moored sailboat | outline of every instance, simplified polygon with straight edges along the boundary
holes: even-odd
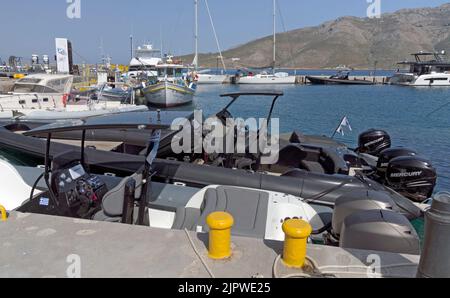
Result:
[[[225,74],[214,74],[207,71],[209,70],[205,70],[197,73],[197,84],[223,84],[228,80],[229,76]],[[217,36],[213,20],[212,18],[207,0],[205,0],[205,4],[208,12],[211,24],[216,42],[219,53],[219,55],[217,58],[217,69],[219,69],[219,60],[220,60],[223,68],[223,72],[227,71],[226,70],[226,66],[223,58],[222,53]],[[196,71],[198,70],[199,61],[198,46],[198,0],[194,0],[195,2],[195,55],[193,63]]]
[[[287,73],[283,72],[276,72],[276,7],[276,0],[273,0],[273,66],[272,64],[273,69],[273,73],[269,73],[265,72],[255,75],[250,75],[237,78],[239,84],[296,84],[296,76],[291,76]]]

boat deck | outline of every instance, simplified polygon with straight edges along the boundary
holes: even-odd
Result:
[[[80,277],[145,277],[159,278],[164,277],[203,278],[215,277],[226,278],[274,277],[274,265],[278,255],[282,252],[282,243],[245,238],[233,237],[233,257],[226,261],[213,261],[207,258],[207,247],[208,235],[165,230],[109,223],[88,221],[13,212],[7,222],[0,222],[1,253],[0,258],[0,277]],[[312,245],[308,246],[308,256],[315,261],[324,274],[330,272],[337,277],[368,277],[369,265],[373,263],[370,252],[346,250],[340,248]],[[415,277],[419,260],[418,256],[378,253],[381,259],[383,277]],[[279,267],[279,262],[275,270],[280,275],[296,273]],[[194,250],[198,251],[205,264],[201,260]]]

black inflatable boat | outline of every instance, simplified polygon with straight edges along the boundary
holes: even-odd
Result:
[[[389,188],[382,185],[375,181],[359,173],[354,177],[342,175],[330,175],[313,173],[300,170],[292,170],[282,177],[249,171],[198,165],[171,160],[156,159],[153,165],[155,172],[155,179],[167,183],[180,183],[190,186],[226,185],[274,191],[302,197],[308,202],[330,206],[334,206],[335,201],[344,196],[358,196],[362,198],[374,198],[385,197],[394,202],[405,215],[411,219],[421,216],[421,211],[408,199]],[[145,160],[145,156],[114,152],[106,152],[87,147],[85,151],[85,157],[84,164],[89,167],[91,172],[100,174],[109,173],[124,177],[131,175],[141,168]],[[43,139],[31,136],[36,135],[42,136],[43,129],[18,134],[4,128],[0,129],[0,146],[30,155],[43,161],[46,152],[47,142]],[[52,142],[48,155],[50,159],[63,153],[68,157],[72,153],[77,157],[81,152],[80,146]],[[58,126],[51,126],[45,133],[52,135],[58,132]],[[95,130],[95,124],[98,119],[91,122],[90,130]],[[111,124],[111,129],[120,129],[120,125]],[[112,117],[107,117],[109,122]]]

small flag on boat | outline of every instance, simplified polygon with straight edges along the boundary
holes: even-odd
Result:
[[[345,116],[342,120],[340,124],[336,130],[333,135],[333,137],[338,133],[339,133],[343,136],[345,135],[344,130],[347,127],[349,131],[353,131],[347,116]]]

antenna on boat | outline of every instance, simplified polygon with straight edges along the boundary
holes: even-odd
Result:
[[[103,37],[101,37],[100,40],[100,49],[101,61],[104,62],[105,57],[104,50],[103,41]]]
[[[194,0],[195,14],[195,34],[194,32],[195,38],[195,55],[193,63],[195,70],[198,70],[198,0]]]
[[[132,60],[134,55],[133,51],[134,52],[133,40],[133,36],[131,33],[130,38],[130,52],[131,58]]]
[[[160,57],[161,59],[165,58],[163,56],[163,39],[162,26],[160,23]]]
[[[276,0],[273,0],[273,71],[275,74],[276,60]]]

